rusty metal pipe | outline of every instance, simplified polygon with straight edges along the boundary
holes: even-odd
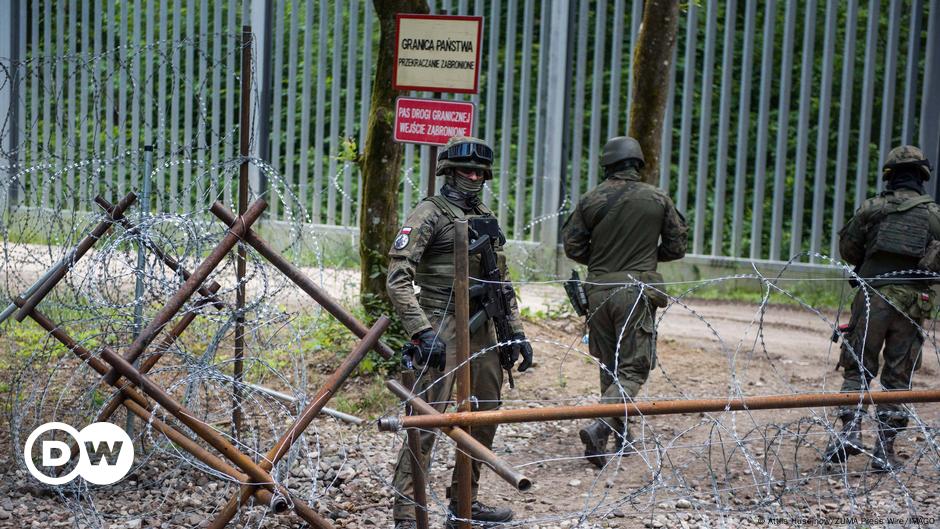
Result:
[[[190,277],[191,273],[172,257],[165,252],[161,247],[152,241],[146,240],[144,242],[152,253],[166,265],[170,269],[180,274],[184,281]],[[221,287],[217,282],[213,281],[207,285],[201,285],[197,291],[203,296],[211,299],[213,306],[219,310],[225,309],[225,305],[214,295]],[[99,195],[93,200],[111,216],[115,206]],[[135,231],[139,228],[133,225],[126,217],[121,217],[115,220],[128,231]]]
[[[178,312],[192,295],[243,236],[244,232],[256,221],[266,207],[266,202],[262,199],[258,199],[253,203],[244,216],[239,217],[241,221],[232,224],[222,240],[162,308],[147,327],[141,330],[134,342],[128,348],[123,358],[132,364],[141,354],[158,333]],[[105,378],[108,383],[116,379],[117,373],[112,369]]]
[[[280,270],[283,274],[357,336],[362,339],[368,331],[367,327],[353,316],[350,312],[298,268],[285,259],[254,231],[249,229],[242,238],[261,255]],[[236,217],[229,209],[218,201],[211,206],[210,211],[226,224],[231,226]],[[380,341],[376,345],[374,350],[384,358],[389,360],[396,354],[390,347]]]
[[[147,394],[185,425],[248,475],[251,481],[262,486],[272,486],[285,497],[290,497],[289,492],[272,478],[269,473],[241,452],[208,424],[196,418],[195,414],[183,406],[121,356],[106,346],[102,351],[101,356],[107,362],[119,373],[136,385],[140,390]],[[313,520],[306,520],[318,529],[331,529],[333,525],[311,510],[314,515]],[[300,505],[299,501],[294,499],[295,505]]]
[[[508,483],[520,491],[528,491],[532,485],[532,481],[517,471],[513,467],[502,460],[463,429],[455,426],[446,426],[439,429],[454,440],[460,449],[489,467],[498,475]],[[443,414],[395,380],[388,380],[385,385],[401,399],[407,401],[419,415],[409,416],[414,418],[423,417],[439,417]],[[380,430],[387,431],[394,431],[398,428],[387,429],[382,426],[383,421],[388,423],[387,419],[381,419],[380,424]],[[392,419],[397,423],[399,419]]]
[[[133,388],[126,385],[125,379],[119,379],[114,386],[121,391],[121,396],[113,400],[121,403],[130,411],[153,426],[182,448],[215,470],[226,474],[242,483],[250,482],[248,477],[230,466],[169,425],[152,415],[152,409],[146,398]],[[29,313],[33,320],[77,356],[102,375],[108,372],[109,366],[100,359],[94,356],[86,349],[75,342],[71,337],[55,324],[37,308]],[[261,503],[271,506],[274,511],[280,513],[286,511],[289,505],[284,497],[275,497],[268,489],[257,489],[256,496]],[[24,304],[23,299],[17,299],[18,304]],[[70,453],[78,453],[73,446]]]
[[[280,438],[275,445],[260,462],[260,468],[265,471],[270,471],[300,437],[319,412],[347,379],[389,326],[390,321],[386,316],[382,316],[367,334],[331,375],[292,425]],[[239,493],[232,497],[209,527],[213,529],[222,529],[237,513],[238,509],[251,495],[255,487],[248,485],[242,487]]]
[[[247,483],[251,479],[245,474],[240,472],[209,452],[189,438],[183,435],[175,429],[152,415],[152,413],[133,401],[122,401],[125,407],[133,413],[162,433],[171,441],[210,467],[242,483]],[[274,495],[271,491],[265,488],[255,489],[255,495],[260,503],[271,506],[275,513],[285,513],[289,508],[289,504],[286,498]]]
[[[454,282],[457,372],[456,377],[456,394],[457,410],[469,413],[471,390],[469,318],[469,251],[468,224],[466,219],[457,219],[454,224],[455,235],[454,252],[455,273]],[[455,472],[457,476],[457,524],[460,529],[471,529],[472,497],[472,460],[465,451],[456,451]],[[470,434],[470,429],[465,427],[466,433]]]
[[[427,486],[424,466],[420,459],[421,454],[420,431],[416,429],[407,429],[407,442],[411,457],[411,469],[413,492],[413,500],[415,504],[415,519],[418,529],[429,529],[429,523],[427,509]],[[415,376],[413,370],[402,371],[403,388],[415,387]],[[406,409],[409,415],[414,413],[413,407],[409,404]]]
[[[48,294],[68,272],[111,227],[116,217],[122,216],[125,210],[136,201],[136,195],[131,192],[121,199],[106,219],[101,221],[91,232],[83,238],[75,248],[72,259],[61,266],[43,282],[41,286],[27,299],[25,303],[15,315],[17,321],[22,322],[28,315]]]
[[[169,349],[172,345],[196,318],[196,314],[193,310],[185,314],[181,319],[169,332],[155,349],[155,353],[144,360],[139,368],[141,372],[145,374],[149,372]],[[99,412],[95,422],[106,422],[113,415],[123,402],[124,398],[115,394],[105,407]],[[197,304],[195,308],[201,307],[211,303],[211,298],[204,296]],[[213,282],[208,291],[213,297],[215,293],[221,286],[217,283]]]
[[[542,408],[449,413],[386,419],[379,420],[379,429],[387,431],[402,428],[438,428],[458,426],[474,426],[509,423],[553,421],[612,417],[665,415],[672,414],[821,407],[848,406],[867,404],[940,402],[940,390],[906,390],[902,391],[891,391],[759,396],[730,399],[698,399],[551,407]]]

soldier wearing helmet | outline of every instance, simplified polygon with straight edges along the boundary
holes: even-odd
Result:
[[[666,305],[666,297],[661,291],[662,276],[656,271],[658,262],[683,258],[687,245],[687,227],[684,219],[665,192],[643,181],[639,172],[645,163],[641,147],[633,137],[612,137],[604,146],[600,161],[605,173],[605,180],[583,196],[563,227],[564,250],[569,258],[588,267],[587,283],[589,339],[589,351],[600,363],[600,388],[603,402],[612,403],[635,397],[656,361],[655,310]],[[617,450],[623,453],[632,449],[629,429],[622,416],[594,421],[579,432],[588,461],[601,468],[607,463],[607,441],[612,433],[618,441]]]
[[[495,252],[503,281],[509,281],[503,251],[505,239],[492,213],[480,200],[485,180],[492,179],[493,151],[484,141],[470,137],[453,137],[439,152],[436,174],[445,178],[439,195],[425,198],[408,216],[391,248],[387,285],[387,291],[407,333],[413,338],[414,348],[403,356],[403,364],[420,372],[414,392],[442,410],[451,397],[456,363],[456,331],[454,319],[454,220],[466,218],[471,230],[487,230],[495,244]],[[498,407],[503,383],[503,366],[496,345],[493,323],[488,320],[470,335],[472,385],[471,390],[478,402],[474,410],[490,410]],[[393,513],[396,529],[415,528],[415,518],[410,450],[403,444],[398,456],[393,483],[397,493]],[[532,349],[525,336],[514,296],[509,303],[509,320],[514,344],[511,363],[522,357],[518,370],[523,372],[532,365]],[[510,521],[513,515],[510,509],[487,506],[476,499],[481,466],[475,459],[472,466],[473,490],[472,516],[474,521],[493,523]],[[421,458],[427,472],[435,436],[434,432],[421,432]],[[472,436],[487,447],[492,446],[496,425],[472,428]],[[470,277],[480,277],[480,256],[471,254],[469,262]],[[471,314],[476,313],[475,300],[471,299]],[[456,498],[451,498],[452,512],[456,512]],[[451,489],[456,492],[456,471]],[[414,285],[420,286],[420,293],[415,296]]]
[[[936,298],[930,287],[936,279],[938,247],[940,239],[940,208],[924,190],[924,182],[930,178],[931,166],[919,147],[901,146],[890,150],[883,167],[884,191],[877,196],[866,200],[840,232],[840,252],[843,259],[856,267],[859,287],[852,305],[851,319],[844,333],[839,363],[843,370],[842,392],[869,390],[871,381],[878,373],[882,349],[884,358],[880,376],[881,387],[887,390],[910,389],[913,372],[920,367],[923,338],[922,321],[934,313]],[[895,404],[878,404],[876,416],[878,434],[871,463],[873,468],[880,471],[896,469],[899,463],[894,453],[894,442],[899,430],[907,426],[908,418],[903,406]],[[838,412],[842,424],[841,431],[832,437],[824,454],[824,460],[835,463],[862,452],[861,419],[867,415],[865,406],[842,406]]]

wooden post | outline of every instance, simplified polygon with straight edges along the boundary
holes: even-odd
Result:
[[[247,159],[249,155],[251,117],[250,97],[252,68],[252,32],[250,26],[243,26],[242,34],[241,91],[240,152],[242,159],[239,175],[238,216],[244,215],[248,205],[249,183],[249,164]],[[243,376],[244,334],[244,309],[246,298],[244,279],[246,274],[246,251],[244,245],[239,245],[237,250],[236,273],[236,315],[234,335],[233,398],[233,410],[232,415],[234,440],[238,441],[241,430],[242,420],[241,406],[242,398],[240,386]]]
[[[455,273],[454,284],[455,300],[456,350],[457,373],[456,378],[456,399],[458,410],[467,412],[471,411],[470,402],[471,388],[469,318],[469,284],[468,225],[466,219],[457,219],[455,223],[455,240],[454,251]],[[464,451],[457,449],[455,470],[458,479],[457,494],[457,515],[460,520],[458,526],[462,529],[471,529],[472,469],[470,456]]]

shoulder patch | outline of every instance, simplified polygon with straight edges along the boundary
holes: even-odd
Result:
[[[412,230],[412,227],[405,226],[401,228],[401,229],[398,235],[394,241],[394,249],[399,250],[403,249],[407,246],[410,241],[410,234]]]

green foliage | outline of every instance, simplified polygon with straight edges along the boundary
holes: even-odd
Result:
[[[566,299],[565,301],[549,302],[544,309],[532,309],[526,306],[520,307],[520,316],[526,319],[535,321],[544,320],[554,320],[565,319],[576,316],[569,302]]]
[[[849,303],[854,292],[845,282],[829,281],[796,280],[798,281],[780,281],[777,286],[789,294],[785,294],[775,289],[770,290],[768,303],[792,306],[800,306],[804,304],[817,309],[836,309]],[[672,296],[681,296],[685,298],[727,301],[737,301],[752,304],[761,303],[767,293],[756,280],[745,283],[735,284],[720,283],[707,285],[690,290],[689,285],[666,285],[666,292]]]

